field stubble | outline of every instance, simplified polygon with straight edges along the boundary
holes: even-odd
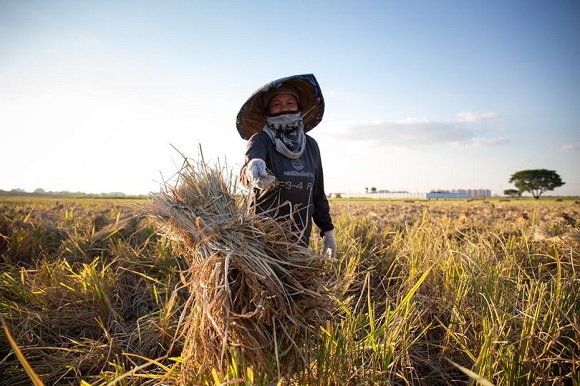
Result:
[[[339,250],[337,261],[328,268],[328,274],[337,278],[340,307],[335,315],[319,326],[322,335],[315,341],[304,343],[310,364],[304,371],[285,378],[280,383],[331,385],[388,384],[432,385],[437,384],[467,384],[472,379],[499,385],[580,385],[580,369],[580,203],[571,200],[555,201],[547,198],[539,200],[405,201],[331,201]],[[47,384],[182,384],[183,365],[193,366],[183,358],[182,308],[188,297],[183,275],[184,263],[167,239],[160,236],[148,213],[148,201],[23,199],[13,198],[0,201],[0,313],[13,342],[0,333],[0,385],[30,384],[30,378],[15,353],[17,346],[33,371]],[[187,384],[269,384],[280,373],[258,374],[240,357],[224,372],[209,373],[189,368],[187,373],[198,375]],[[320,238],[314,237],[311,247],[320,248]]]

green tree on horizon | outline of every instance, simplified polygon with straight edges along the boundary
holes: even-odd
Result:
[[[509,182],[514,184],[520,193],[527,192],[531,193],[535,199],[539,199],[541,195],[547,191],[551,191],[565,184],[562,180],[560,176],[556,171],[544,169],[530,169],[516,172],[510,176]]]

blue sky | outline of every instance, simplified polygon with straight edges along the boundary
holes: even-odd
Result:
[[[235,117],[242,104],[256,89],[269,81],[294,74],[315,73],[326,99],[324,121],[310,133],[319,143],[322,153],[327,193],[365,192],[365,188],[425,192],[435,189],[490,189],[495,195],[511,187],[507,180],[517,170],[543,168],[557,171],[566,184],[551,194],[580,196],[580,4],[576,1],[307,1],[283,2],[259,1],[0,1],[0,189],[100,192],[139,194],[158,191],[163,180],[172,177],[181,163],[179,152],[196,159],[201,145],[207,164],[225,163],[236,173],[242,165],[246,142],[237,135]]]

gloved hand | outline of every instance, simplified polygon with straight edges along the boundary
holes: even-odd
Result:
[[[323,238],[323,246],[322,255],[325,256],[329,255],[329,256],[333,258],[336,257],[337,247],[336,241],[332,230],[325,232]]]
[[[250,160],[246,166],[245,175],[246,173],[246,179],[250,187],[255,187],[261,189],[265,188],[274,182],[275,178],[267,173],[265,161],[259,158],[255,158]]]

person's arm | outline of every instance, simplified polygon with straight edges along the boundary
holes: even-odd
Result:
[[[320,228],[320,235],[323,239],[323,243],[322,254],[325,256],[336,257],[337,250],[337,246],[334,234],[334,227],[330,213],[330,209],[324,186],[324,179],[322,163],[319,149],[317,144],[315,143],[316,147],[317,167],[315,174],[315,183],[313,193],[313,203],[314,207],[313,218],[314,223]]]
[[[259,133],[254,134],[249,140],[246,147],[245,160],[240,172],[240,181],[245,187],[250,188],[254,186],[255,180],[252,179],[258,179],[266,174],[266,163],[268,151],[267,149],[269,138],[269,136]]]
[[[325,256],[336,257],[337,250],[337,246],[334,234],[334,227],[330,213],[329,203],[324,190],[323,173],[321,164],[319,162],[319,172],[317,175],[315,187],[314,202],[315,202],[313,219],[315,223],[321,230],[320,234],[323,239],[322,255]]]
[[[313,216],[313,221],[321,231],[320,234],[322,238],[325,232],[334,230],[334,226],[332,222],[328,200],[326,196],[324,185],[324,177],[322,163],[319,149],[316,143],[316,154],[318,167],[315,172],[315,183],[313,189],[313,203],[314,207]]]

